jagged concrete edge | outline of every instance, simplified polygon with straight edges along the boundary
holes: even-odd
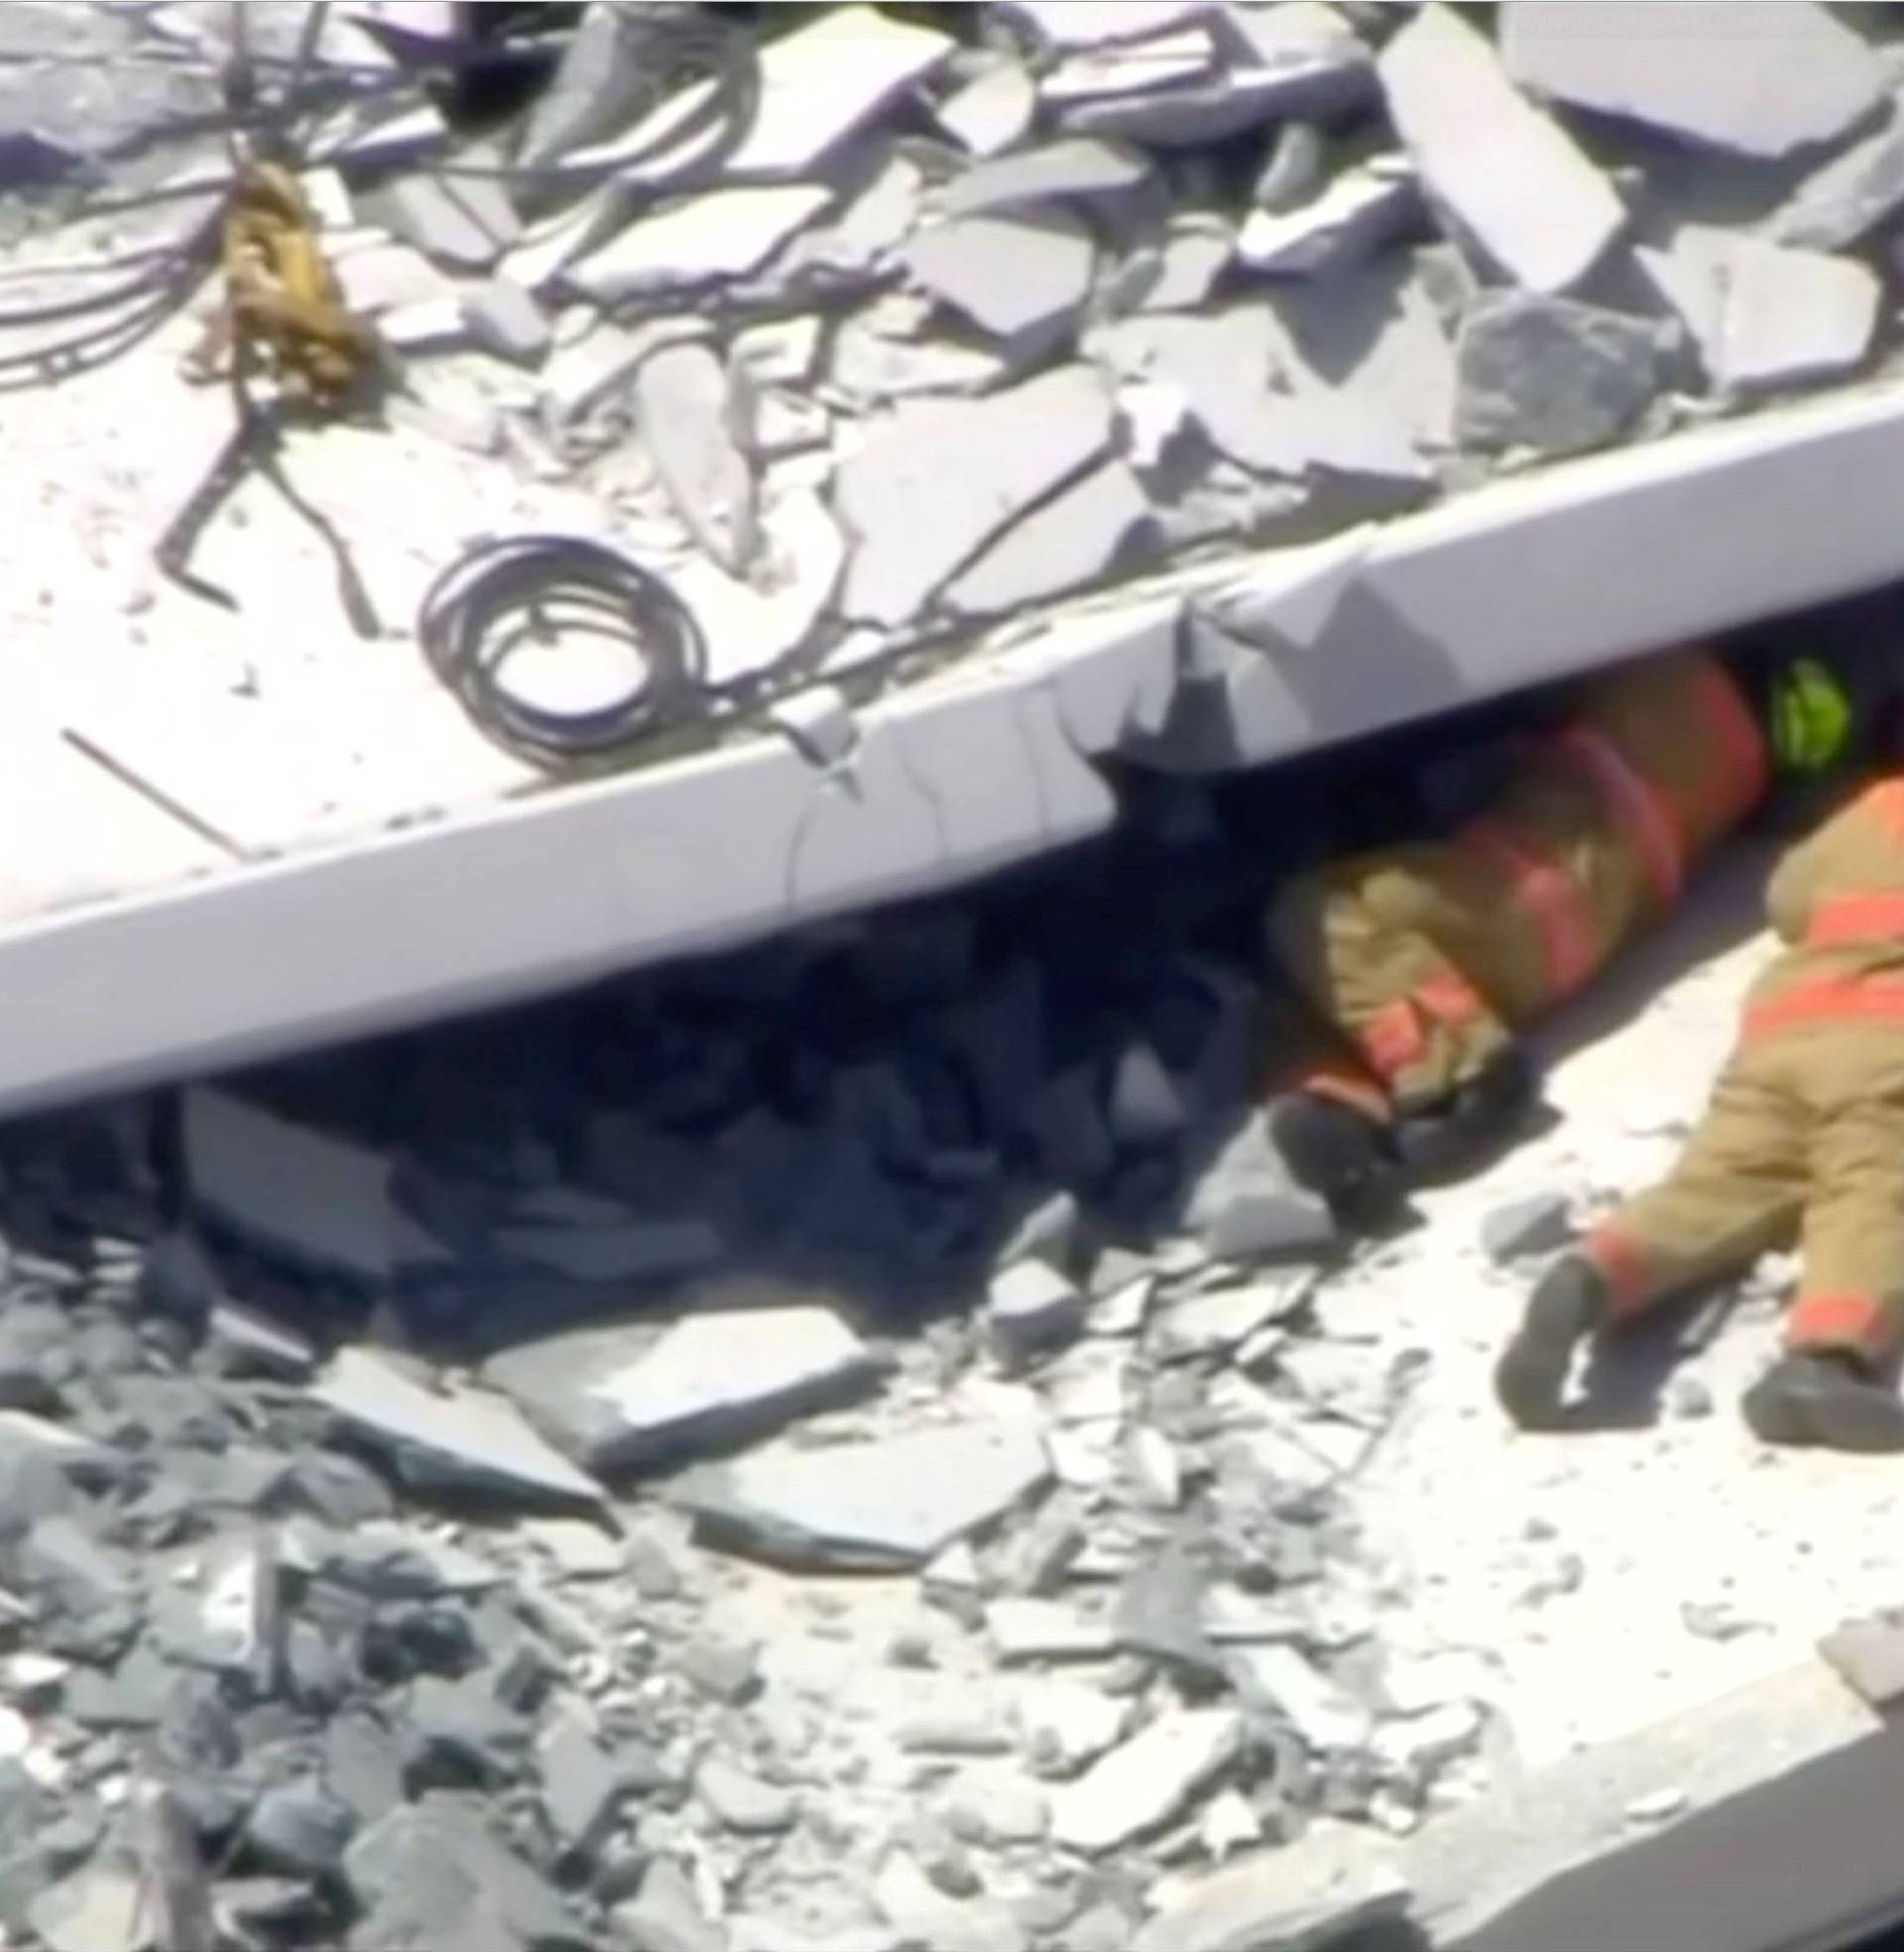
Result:
[[[1895,1813],[1904,1794],[1904,1728],[1887,1722],[1816,1656],[1657,1725],[1497,1786],[1475,1804],[1433,1823],[1412,1840],[1402,1866],[1412,1891],[1410,1915],[1436,1952],[1603,1952],[1604,1947],[1698,1947],[1707,1952],[1844,1952],[1864,1930],[1904,1916],[1904,1865],[1895,1848]],[[1655,1829],[1631,1818],[1632,1806],[1659,1794],[1684,1796],[1683,1807]]]
[[[1894,516],[1904,489],[1904,389],[1888,381],[1500,481],[1378,528],[1348,577],[1326,544],[1312,550],[1313,572],[1293,576],[1284,550],[1188,599],[1198,638],[1169,724],[1133,754],[1167,770],[1210,774],[1294,754],[1880,584],[1904,574],[1904,528]],[[1318,591],[1329,605],[1318,627]]]
[[[1113,822],[1116,800],[1096,762],[1136,727],[1160,725],[1174,676],[1176,604],[1155,601],[1098,616],[893,695],[861,714],[857,748],[843,772],[828,774],[775,734],[650,770],[213,876],[138,898],[67,911],[0,933],[0,1114],[169,1076],[188,1075],[550,991],[664,957],[726,946],[800,920],[939,888],[1092,836]]]

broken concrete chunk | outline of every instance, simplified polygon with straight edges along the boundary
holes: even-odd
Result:
[[[719,358],[706,344],[683,343],[664,346],[646,359],[636,373],[635,388],[639,428],[657,472],[679,514],[708,553],[728,572],[739,575],[753,559],[760,539],[755,480],[748,461],[734,439],[728,376]]]
[[[1294,1184],[1262,1114],[1251,1113],[1197,1175],[1184,1212],[1185,1228],[1214,1259],[1243,1262],[1264,1256],[1316,1254],[1328,1249],[1336,1235],[1327,1205]]]
[[[1325,1952],[1348,1943],[1361,1928],[1400,1916],[1411,1896],[1389,1846],[1367,1829],[1324,1819],[1306,1828],[1300,1845],[1251,1856],[1195,1882],[1151,1918],[1134,1940],[1132,1952],[1178,1952],[1193,1945],[1200,1952]]]
[[[1357,105],[1374,92],[1374,61],[1368,43],[1339,9],[1317,0],[1289,0],[1287,5],[1235,7],[1227,10],[1225,24],[1243,45],[1245,77],[1257,69],[1277,86],[1267,105],[1276,119],[1287,122],[1313,117],[1331,121],[1341,110]]]
[[[848,698],[836,685],[816,685],[776,701],[770,709],[769,718],[804,756],[820,767],[831,768],[843,765],[859,744],[858,722]]]
[[[1062,1846],[1093,1854],[1112,1850],[1160,1827],[1230,1764],[1242,1744],[1242,1718],[1232,1709],[1169,1710],[1137,1735],[1100,1759],[1084,1775],[1057,1792],[1052,1799],[1051,1836]]]
[[[694,1790],[722,1827],[747,1837],[780,1834],[791,1827],[797,1816],[797,1801],[789,1791],[765,1782],[720,1757],[709,1757],[695,1773]]]
[[[949,585],[943,601],[958,615],[976,617],[1002,615],[1076,589],[1110,572],[1132,553],[1136,546],[1153,535],[1153,511],[1133,472],[1115,459],[1096,469],[1018,522]]]
[[[846,545],[840,529],[816,492],[799,488],[774,495],[759,511],[753,562],[744,580],[709,558],[692,558],[673,571],[674,588],[701,625],[706,644],[706,674],[710,684],[732,685],[774,670],[809,643],[826,612],[846,567]]]
[[[1647,322],[1564,299],[1510,293],[1486,295],[1467,312],[1458,341],[1459,392],[1455,431],[1465,445],[1488,450],[1521,449],[1558,457],[1606,444],[1625,431],[1654,396],[1659,383],[1655,331]]]
[[[972,156],[983,159],[998,155],[1018,143],[1028,131],[1038,108],[1035,81],[1014,61],[1006,60],[974,78],[931,110],[940,127]]]
[[[872,1355],[832,1309],[816,1305],[714,1309],[686,1316],[658,1334],[638,1327],[584,1330],[506,1351],[485,1365],[484,1379],[506,1392],[562,1448],[598,1472],[638,1469],[692,1450],[728,1445],[811,1409],[842,1402],[861,1391],[876,1373]]]
[[[1640,250],[1639,261],[1660,285],[1694,336],[1711,380],[1722,390],[1747,393],[1827,379],[1856,368],[1866,356],[1876,330],[1880,298],[1879,280],[1864,265],[1815,252],[1792,249],[1710,227],[1686,225],[1676,233],[1669,251]]]
[[[499,182],[480,178],[407,175],[384,185],[360,202],[361,214],[439,263],[459,272],[486,271],[518,237],[522,227]]]
[[[1368,1710],[1311,1664],[1295,1647],[1270,1643],[1232,1647],[1226,1656],[1226,1666],[1244,1701],[1278,1712],[1308,1747],[1316,1753],[1357,1749],[1368,1741],[1375,1719]]]
[[[1228,226],[1213,218],[1183,217],[1172,220],[1163,242],[1153,274],[1142,290],[1135,308],[1144,311],[1193,310],[1206,303],[1236,254],[1236,239]]]
[[[1006,1269],[991,1281],[985,1324],[995,1348],[1003,1360],[1016,1364],[1071,1338],[1083,1326],[1084,1296],[1069,1279],[1042,1261],[1022,1260]]]
[[[220,1090],[194,1085],[183,1096],[183,1139],[192,1197],[200,1209],[258,1247],[284,1254],[308,1267],[377,1283],[387,1279],[391,1268],[390,1161],[347,1141],[306,1129]]]
[[[533,294],[512,281],[502,277],[468,287],[460,296],[463,317],[474,343],[494,355],[523,365],[536,365],[549,350],[553,335],[550,320]]]
[[[565,46],[555,71],[536,97],[518,145],[518,159],[527,168],[540,168],[608,133],[641,102],[653,82],[639,38],[630,32],[631,21],[616,7],[587,7],[577,29]]]
[[[432,1393],[369,1351],[340,1349],[308,1393],[366,1440],[393,1451],[400,1473],[415,1482],[488,1486],[590,1501],[600,1500],[601,1487],[538,1436],[508,1402],[485,1393],[447,1386]]]
[[[747,135],[721,168],[730,179],[789,177],[810,171],[902,91],[931,72],[955,46],[950,36],[890,17],[871,5],[829,7],[817,20],[767,41],[760,54],[760,100]]]
[[[945,193],[943,206],[947,216],[963,216],[1069,198],[1087,199],[1122,195],[1149,179],[1150,165],[1138,152],[1094,138],[1074,138],[978,165],[954,181]]]
[[[815,1450],[763,1450],[731,1465],[692,1473],[678,1494],[712,1543],[734,1541],[781,1562],[819,1567],[896,1569],[921,1565],[950,1543],[1003,1515],[1048,1482],[1049,1465],[1036,1425],[1014,1422],[975,1422],[916,1430],[905,1435]]]
[[[1344,173],[1311,200],[1278,213],[1261,207],[1251,211],[1237,240],[1237,257],[1253,270],[1274,275],[1307,275],[1364,259],[1404,227],[1418,208],[1418,193],[1411,175],[1372,166]]]
[[[86,1867],[33,1894],[25,1907],[33,1931],[50,1952],[139,1952],[149,1943],[147,1915],[150,1906],[142,1878],[132,1871],[100,1864]]]
[[[1139,1041],[1122,1051],[1113,1074],[1108,1116],[1113,1133],[1123,1143],[1140,1148],[1172,1140],[1187,1127],[1189,1112],[1180,1089],[1152,1047]]]
[[[1131,44],[1173,34],[1206,19],[1216,11],[1211,0],[1004,0],[1004,10],[1027,25],[1047,47],[1062,52]]]
[[[1894,98],[1884,124],[1873,134],[1828,162],[1804,180],[1791,197],[1766,221],[1765,234],[1773,243],[1825,251],[1840,251],[1857,243],[1904,206],[1904,115]]]
[[[1491,1260],[1498,1264],[1556,1249],[1566,1243],[1573,1231],[1570,1202],[1563,1194],[1550,1192],[1530,1194],[1489,1210],[1484,1217],[1481,1231],[1484,1248]]]
[[[1311,1289],[1312,1278],[1305,1273],[1285,1281],[1254,1282],[1182,1299],[1157,1308],[1149,1319],[1148,1338],[1158,1359],[1167,1362],[1226,1355],[1240,1347],[1266,1324],[1283,1320],[1301,1306]]]
[[[986,331],[1018,346],[1047,346],[1075,319],[1090,290],[1095,251],[1083,223],[1062,210],[999,216],[974,216],[935,226],[912,239],[904,254],[909,274],[918,285]]]
[[[855,619],[894,626],[914,619],[926,599],[1021,511],[1085,468],[1110,446],[1113,424],[1111,397],[1089,368],[1066,366],[981,402],[902,404],[883,430],[842,462],[835,479],[835,508],[858,541],[843,596],[843,610]]]
[[[1087,1619],[1067,1604],[1040,1598],[1000,1598],[989,1603],[985,1610],[986,1631],[999,1659],[1006,1664],[1044,1659],[1102,1659],[1116,1650],[1117,1641],[1112,1629],[1103,1622]]]
[[[1665,9],[1647,0],[1507,0],[1501,11],[1501,43],[1506,67],[1517,81],[1561,102],[1649,124],[1676,137],[1748,156],[1774,158],[1844,135],[1877,105],[1883,93],[1884,74],[1875,51],[1827,7],[1810,0],[1752,0],[1749,21],[1730,0],[1676,0]]]
[[[740,278],[759,269],[781,245],[828,204],[832,192],[816,185],[786,185],[723,188],[680,198],[628,226],[604,246],[565,268],[565,279],[598,303],[610,304],[657,292],[689,289],[716,281]]]
[[[1859,1697],[1881,1713],[1904,1695],[1904,1627],[1889,1619],[1874,1618],[1853,1621],[1826,1636],[1818,1643],[1818,1653]]]
[[[1160,88],[1175,89],[1208,76],[1217,63],[1217,48],[1207,26],[1193,25],[1183,30],[1137,42],[1117,43],[1079,51],[1061,58],[1041,77],[1038,88],[1044,102],[1055,108],[1103,97],[1141,94]]]
[[[1130,1705],[1082,1682],[1052,1676],[1029,1682],[1016,1701],[1016,1719],[1032,1771],[1047,1778],[1072,1776],[1120,1741],[1130,1717]]]
[[[1484,36],[1447,6],[1424,5],[1380,53],[1376,67],[1394,125],[1413,155],[1428,189],[1448,206],[1488,256],[1520,284],[1539,293],[1560,293],[1586,276],[1620,234],[1626,218],[1618,197],[1577,144],[1516,91]]]

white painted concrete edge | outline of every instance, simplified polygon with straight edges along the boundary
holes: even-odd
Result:
[[[1103,830],[1116,808],[1097,762],[1113,754],[1191,774],[1262,763],[1904,576],[1904,389],[1887,384],[1503,481],[1433,510],[1236,567],[1204,564],[1013,633],[1012,649],[981,656],[867,708],[846,762],[823,771],[778,733],[646,771],[258,866],[238,867],[151,895],[63,912],[0,932],[0,1113],[209,1069],[509,1001],[976,877]]]

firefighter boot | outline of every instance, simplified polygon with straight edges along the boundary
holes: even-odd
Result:
[[[1552,1429],[1562,1421],[1561,1401],[1574,1355],[1581,1344],[1605,1322],[1609,1301],[1604,1278],[1589,1260],[1572,1254],[1555,1262],[1540,1279],[1529,1297],[1517,1329],[1497,1363],[1494,1374],[1495,1396],[1516,1425],[1528,1429]]]
[[[1844,1451],[1877,1453],[1904,1451],[1904,1403],[1851,1351],[1828,1350],[1790,1352],[1780,1358],[1746,1391],[1740,1407],[1748,1427],[1763,1443],[1784,1445],[1817,1445]]]
[[[1392,1213],[1400,1197],[1399,1180],[1382,1126],[1339,1101],[1307,1091],[1292,1091],[1275,1098],[1267,1109],[1267,1131],[1296,1184],[1326,1200],[1339,1222],[1353,1229],[1377,1226]]]
[[[1533,1096],[1535,1077],[1523,1052],[1512,1046],[1498,1051],[1475,1076],[1435,1102],[1402,1111],[1396,1125],[1396,1146],[1404,1168],[1413,1180],[1430,1184],[1457,1176],[1475,1166],[1512,1132]]]

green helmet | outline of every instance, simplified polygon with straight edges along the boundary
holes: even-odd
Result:
[[[1844,757],[1853,732],[1853,706],[1842,683],[1821,661],[1799,657],[1771,675],[1766,727],[1776,770],[1785,775],[1814,776],[1827,772]]]

